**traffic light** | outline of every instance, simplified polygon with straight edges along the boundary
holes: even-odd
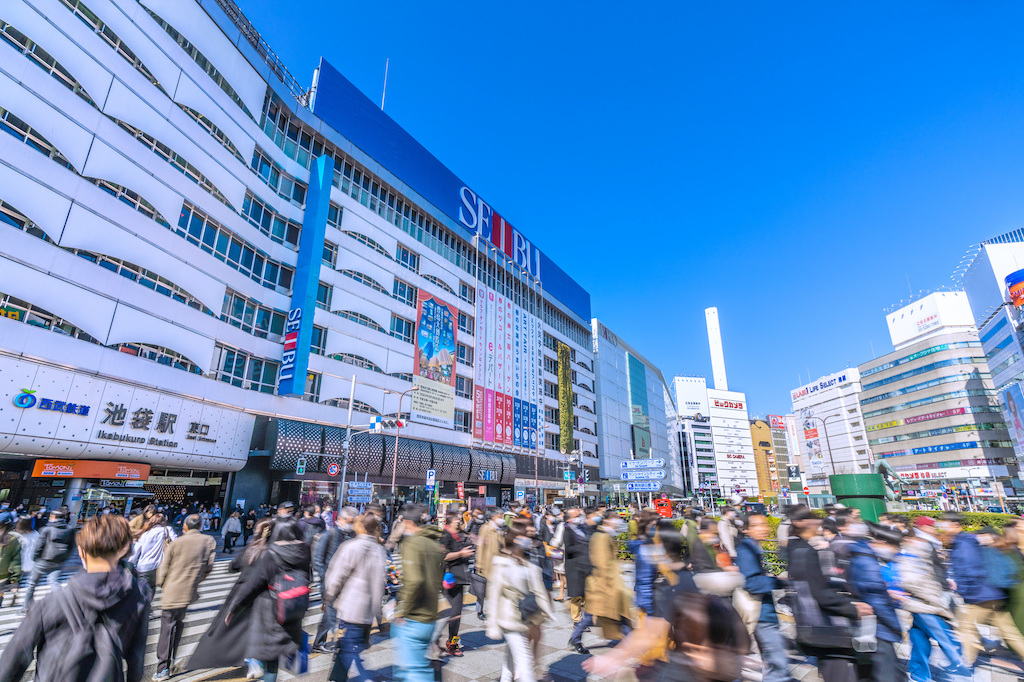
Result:
[[[590,480],[590,474],[589,470],[584,469],[584,482],[589,482]]]
[[[379,432],[384,429],[404,428],[405,424],[403,420],[395,418],[391,418],[373,417],[371,423],[371,430],[375,432]]]
[[[296,475],[304,475],[306,467],[306,458],[302,457],[297,459],[296,470]]]

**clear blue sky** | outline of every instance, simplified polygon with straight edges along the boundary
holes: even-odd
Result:
[[[307,84],[321,54],[372,98],[380,98],[385,60],[391,58],[386,111],[590,291],[594,314],[666,373],[711,374],[703,311],[714,304],[720,311],[730,388],[747,391],[751,413],[788,412],[790,390],[807,379],[860,363],[891,349],[882,309],[915,291],[945,285],[969,244],[1024,225],[1024,61],[1019,53],[1024,4],[1007,2],[674,2],[630,4],[602,2],[356,2],[239,0],[242,8],[300,81]]]

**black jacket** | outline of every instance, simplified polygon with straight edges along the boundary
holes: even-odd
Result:
[[[298,522],[303,531],[305,541],[307,545],[311,545],[315,537],[326,529],[326,525],[320,517],[315,515],[308,518],[304,517],[298,520]]]
[[[456,579],[456,585],[469,585],[469,568],[472,555],[445,562],[444,570],[451,572]],[[455,537],[445,529],[441,534],[439,541],[444,548],[445,554],[459,552],[472,544],[465,534],[459,533]]]
[[[808,583],[812,595],[824,614],[840,616],[855,620],[859,618],[851,596],[840,591],[836,585],[825,579],[817,551],[801,538],[793,536],[788,543],[788,578],[792,581],[804,581]]]
[[[58,568],[66,561],[71,554],[74,547],[74,541],[76,529],[64,521],[48,524],[41,530],[35,549],[33,558],[35,565],[43,570]]]
[[[318,540],[313,556],[313,567],[321,579],[325,575],[331,560],[342,543],[355,537],[355,532],[351,529],[342,529],[335,525]]]
[[[94,573],[80,572],[70,578],[66,587],[49,595],[35,606],[19,627],[0,658],[0,682],[20,682],[35,653],[38,657],[35,676],[36,682],[137,682],[142,679],[152,595],[148,584],[137,579],[127,565],[123,564],[110,573]],[[90,661],[82,661],[83,652],[75,650],[82,640],[74,634],[83,627],[96,630],[107,626],[111,638],[101,634],[92,638],[96,657]],[[77,662],[82,665],[79,671],[69,671],[66,667]],[[118,641],[122,656],[117,656],[114,649]],[[127,661],[127,676],[123,667]]]
[[[568,524],[563,532],[563,542],[565,562],[565,572],[567,584],[567,594],[571,597],[585,597],[585,583],[592,570],[592,566],[589,554],[589,545],[590,533],[586,523],[575,526]]]

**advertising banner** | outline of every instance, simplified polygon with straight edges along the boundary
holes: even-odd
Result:
[[[495,292],[494,296],[495,304],[492,318],[495,326],[495,331],[493,351],[494,355],[494,415],[495,429],[494,442],[504,444],[506,439],[505,428],[506,424],[504,395],[505,389],[505,357],[504,348],[505,344],[504,315],[505,297]]]
[[[539,419],[544,417],[542,409],[544,392],[543,363],[543,330],[539,318],[532,317],[531,328],[535,334],[534,341],[535,355],[531,364],[534,380],[534,397],[531,412],[531,426],[538,430],[540,423]]]
[[[560,451],[567,453],[574,451],[573,426],[573,408],[571,374],[571,363],[570,348],[560,341],[557,348],[558,364],[558,393],[560,440]]]
[[[495,442],[496,421],[495,416],[495,348],[496,326],[496,307],[495,294],[492,290],[486,289],[486,341],[485,354],[483,359],[484,365],[485,391],[484,422],[484,441]]]
[[[1007,289],[1008,295],[1015,308],[1020,308],[1024,303],[1024,269],[1013,272],[1005,277],[1005,282]]]
[[[420,289],[417,299],[417,325],[413,372],[415,385],[420,388],[411,395],[411,420],[452,429],[454,424],[456,333],[457,309]]]
[[[1024,394],[1019,383],[1006,388],[1001,394],[1003,411],[1015,452],[1018,457],[1024,455]]]
[[[145,480],[149,478],[150,466],[145,464],[126,463],[103,461],[79,460],[39,459],[34,462],[32,477],[134,480]]]
[[[515,368],[513,380],[513,443],[516,448],[521,447],[523,442],[522,435],[521,407],[523,395],[523,384],[520,359],[523,340],[522,333],[522,320],[521,311],[518,306],[513,307],[513,356],[516,360],[513,364]]]
[[[484,421],[486,398],[486,374],[485,370],[486,358],[486,332],[487,328],[486,309],[486,291],[483,285],[478,285],[476,291],[476,311],[474,371],[473,439],[484,440]]]
[[[645,460],[651,458],[651,438],[649,430],[637,425],[632,425],[632,431],[634,458],[636,460]]]
[[[785,421],[784,417],[775,415],[769,415],[769,424],[770,428],[775,429],[786,429]]]

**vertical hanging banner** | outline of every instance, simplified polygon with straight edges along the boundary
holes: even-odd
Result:
[[[519,306],[514,306],[513,315],[513,337],[514,341],[513,350],[515,362],[513,401],[513,443],[516,448],[522,447],[523,442],[522,403],[523,395],[522,391],[523,387],[521,372],[520,353],[523,339],[521,326],[523,319]]]
[[[459,314],[456,308],[425,292],[421,288],[417,297],[417,323],[414,356],[414,384],[420,388],[411,395],[412,404],[410,416],[412,421],[450,428],[454,427],[456,335],[455,324]]]
[[[484,440],[484,420],[486,399],[485,392],[486,328],[486,291],[483,285],[478,285],[476,291],[476,310],[474,366],[473,423],[473,438],[480,441]]]
[[[534,429],[539,429],[540,420],[543,416],[544,383],[543,374],[543,328],[539,318],[533,318],[532,329],[534,336],[534,355],[531,366],[534,379],[533,385],[534,399],[531,408],[531,424]],[[540,449],[546,449],[545,445],[541,442]],[[533,446],[537,446],[536,440]],[[542,438],[538,433],[537,437]]]
[[[560,450],[565,453],[574,451],[573,426],[573,408],[571,374],[571,363],[570,348],[565,344],[559,341],[557,350],[558,359],[559,417],[560,439]]]
[[[277,393],[282,396],[303,396],[305,392],[314,316],[334,168],[334,158],[323,154],[312,165],[295,271],[293,279],[291,304],[284,330],[285,338]]]
[[[495,341],[496,333],[496,308],[495,293],[487,288],[486,295],[486,350],[484,360],[485,387],[484,424],[484,440],[488,442],[495,442]]]
[[[495,404],[495,435],[494,442],[504,444],[506,440],[505,395],[505,334],[504,317],[505,299],[503,295],[495,294],[496,303],[495,316],[496,331],[495,342],[495,366],[494,370],[495,392],[494,400]]]
[[[506,297],[504,314],[505,328],[505,376],[504,380],[505,390],[505,444],[514,446],[514,402],[513,398],[514,384],[513,325],[513,304],[511,298]]]

